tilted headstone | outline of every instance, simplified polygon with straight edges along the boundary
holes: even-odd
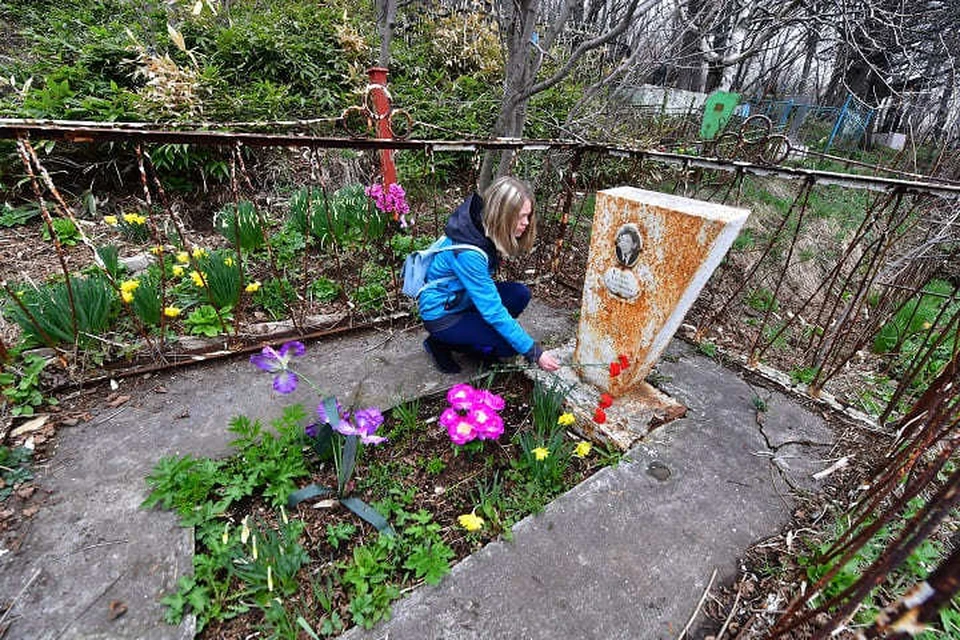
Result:
[[[630,187],[619,187],[598,192],[597,196],[574,360],[583,366],[579,369],[582,380],[620,397],[642,383],[681,324],[685,315],[735,239],[749,214],[748,210]],[[615,362],[620,355],[625,355],[631,365],[614,377],[604,364]]]

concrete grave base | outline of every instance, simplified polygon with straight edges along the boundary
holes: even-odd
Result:
[[[570,386],[567,395],[567,410],[574,414],[577,423],[570,428],[586,439],[610,445],[625,451],[649,433],[652,429],[685,415],[686,407],[646,382],[638,382],[626,393],[614,398],[613,405],[605,409],[606,419],[605,423],[597,423],[594,418],[602,390],[581,380],[576,366],[566,365],[555,373],[547,373],[537,370],[527,370],[530,376],[548,385],[554,384],[558,376],[562,386]],[[572,363],[575,344],[575,340],[550,352],[562,363]]]

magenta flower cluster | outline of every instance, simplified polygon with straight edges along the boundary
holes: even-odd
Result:
[[[372,199],[377,209],[384,212],[393,214],[394,220],[399,221],[402,228],[408,227],[407,222],[405,217],[410,211],[406,198],[404,189],[398,184],[394,183],[384,186],[376,182],[365,189],[366,195]]]
[[[324,405],[320,404],[316,410],[321,424],[330,424],[334,431],[345,436],[357,436],[363,444],[376,445],[385,442],[388,438],[374,434],[376,430],[383,424],[384,418],[380,410],[375,407],[355,410],[351,419],[349,412],[345,411],[338,400],[336,404],[338,415],[336,420],[328,419]],[[318,424],[311,424],[306,427],[305,431],[307,436],[316,437]]]
[[[504,423],[498,412],[506,405],[502,397],[484,389],[477,389],[466,383],[454,385],[447,393],[447,400],[450,406],[443,411],[439,418],[440,425],[446,428],[451,441],[457,445],[463,445],[476,439],[485,440],[497,439],[503,433]]]

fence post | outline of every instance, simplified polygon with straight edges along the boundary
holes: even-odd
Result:
[[[387,79],[388,69],[384,67],[372,67],[367,70],[370,82],[367,90],[368,96],[372,97],[372,106],[368,99],[367,109],[373,108],[376,121],[376,138],[381,139],[393,139],[390,120],[391,108],[389,95],[387,89]],[[393,150],[385,149],[380,151],[381,157],[381,170],[384,186],[396,183],[396,171],[393,159]]]

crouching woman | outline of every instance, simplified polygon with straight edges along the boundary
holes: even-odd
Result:
[[[502,177],[495,181],[481,196],[475,193],[456,209],[447,222],[442,246],[467,243],[483,250],[457,249],[436,253],[426,274],[426,286],[418,297],[419,312],[429,336],[423,344],[440,371],[456,374],[461,369],[451,355],[456,350],[489,361],[520,354],[547,372],[559,369],[559,363],[539,346],[522,327],[517,319],[530,301],[531,293],[525,284],[514,282],[495,282],[492,277],[498,267],[501,255],[516,256],[531,250],[536,234],[536,217],[532,192],[526,184],[512,177]]]

